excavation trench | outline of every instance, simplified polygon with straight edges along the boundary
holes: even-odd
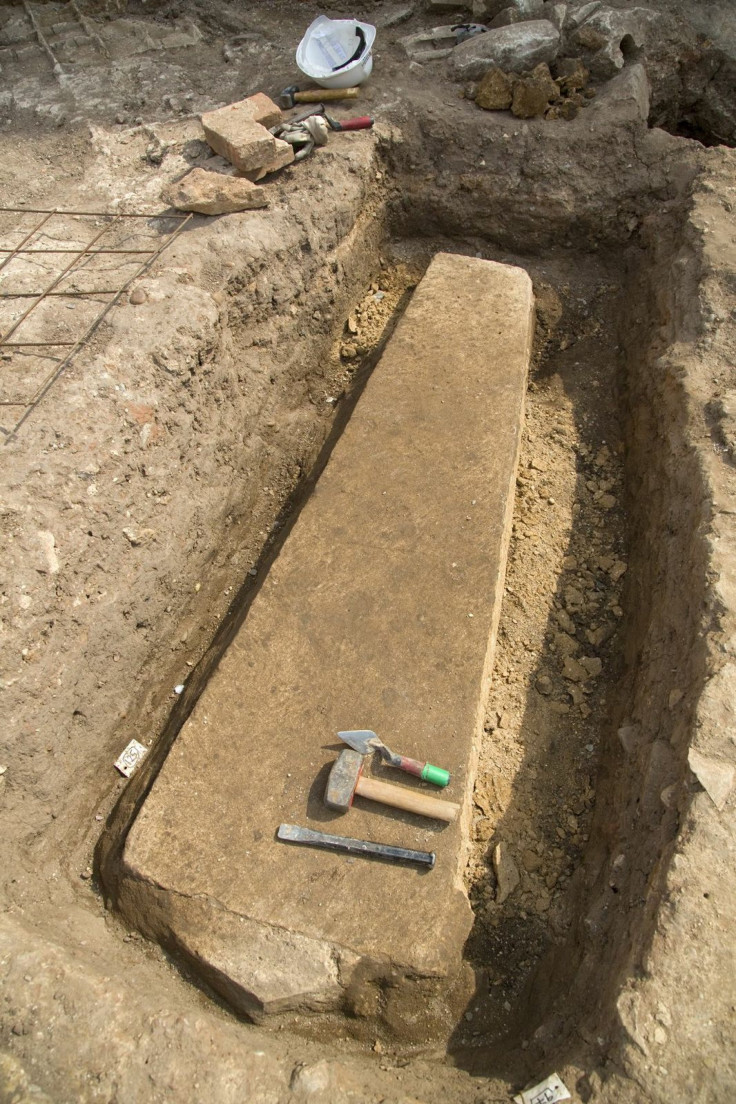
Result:
[[[312,342],[311,360],[293,369],[308,390],[316,381],[338,411],[332,422],[316,421],[297,457],[302,475],[281,486],[282,506],[258,559],[145,763],[117,807],[97,850],[100,874],[111,904],[120,905],[120,859],[128,832],[183,724],[238,629],[322,469],[415,283],[435,252],[455,252],[521,266],[532,276],[537,304],[537,330],[504,602],[474,799],[466,888],[476,916],[464,956],[472,971],[472,989],[428,998],[421,985],[393,991],[390,980],[370,980],[376,993],[323,1013],[300,1008],[262,1023],[327,1040],[379,1041],[377,1051],[418,1052],[446,1039],[455,1063],[474,1072],[520,1079],[544,1057],[563,1061],[584,1050],[612,1054],[623,1044],[621,996],[649,953],[680,828],[692,799],[686,759],[695,711],[708,670],[703,609],[712,622],[718,615],[708,597],[708,487],[701,457],[693,443],[693,401],[688,373],[669,359],[671,349],[696,340],[702,329],[699,292],[704,268],[687,216],[694,172],[684,144],[650,131],[652,146],[633,122],[605,137],[588,135],[585,146],[554,151],[559,180],[549,183],[549,152],[529,136],[502,177],[477,170],[475,135],[451,144],[428,112],[400,147],[386,139],[365,175],[371,182],[361,215],[339,244],[332,302],[309,291],[287,322]],[[239,322],[252,272],[230,278],[229,342],[280,310],[274,300]],[[122,910],[144,930],[154,934],[129,895]],[[243,512],[241,535],[255,548],[259,532]],[[662,143],[671,141],[671,175],[658,169]],[[502,127],[484,156],[503,156]],[[199,985],[215,980],[190,957]],[[181,956],[182,948],[172,937],[167,948]]]

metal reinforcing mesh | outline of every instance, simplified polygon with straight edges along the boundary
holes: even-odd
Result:
[[[141,275],[185,227],[192,215],[142,215],[0,207],[0,431],[7,441],[13,437],[134,279]]]

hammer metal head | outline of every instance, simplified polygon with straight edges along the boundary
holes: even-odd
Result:
[[[285,88],[279,96],[280,106],[285,109],[289,109],[293,107],[295,103],[294,96],[299,90],[298,85],[294,84]]]
[[[344,749],[334,763],[329,774],[325,798],[326,804],[330,807],[343,812],[350,808],[363,765],[363,756],[357,751],[350,749]]]

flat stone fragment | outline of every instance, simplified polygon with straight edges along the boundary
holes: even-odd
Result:
[[[721,761],[704,755],[692,747],[688,753],[688,765],[717,808],[722,811],[733,787],[736,771],[733,764]]]
[[[560,42],[560,33],[552,23],[546,20],[533,20],[491,30],[484,34],[478,35],[463,42],[453,50],[448,60],[448,66],[451,77],[457,80],[473,80],[481,78],[490,67],[495,66],[505,71],[520,72],[530,70],[542,62],[551,63],[556,56]]]
[[[189,211],[210,215],[238,212],[246,209],[261,208],[268,205],[268,198],[265,192],[249,180],[206,170],[201,168],[195,168],[178,181],[166,187],[162,193],[162,198],[172,206],[180,210]]]
[[[339,1007],[344,999],[360,1003],[360,986],[391,970],[392,984],[451,986],[463,978],[462,951],[473,918],[462,884],[475,770],[502,594],[533,323],[533,297],[529,276],[520,269],[474,258],[439,253],[430,265],[260,590],[169,754],[127,837],[118,889],[121,909],[142,931],[180,949],[217,991],[246,1013]],[[453,781],[440,796],[462,803],[461,816],[447,826],[359,799],[344,816],[324,806],[327,772],[341,749],[337,731],[371,727],[394,749],[450,769]],[[277,842],[274,836],[281,822],[437,853],[436,867],[430,872]],[[404,774],[368,762],[365,773],[438,796],[438,791]]]
[[[497,881],[496,901],[500,905],[511,895],[518,885],[520,880],[520,875],[506,843],[498,843],[493,852],[493,863]]]

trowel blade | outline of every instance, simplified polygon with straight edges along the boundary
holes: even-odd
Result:
[[[338,732],[338,737],[353,749],[363,755],[367,755],[374,751],[383,747],[383,745],[376,733],[370,730],[351,730]]]

